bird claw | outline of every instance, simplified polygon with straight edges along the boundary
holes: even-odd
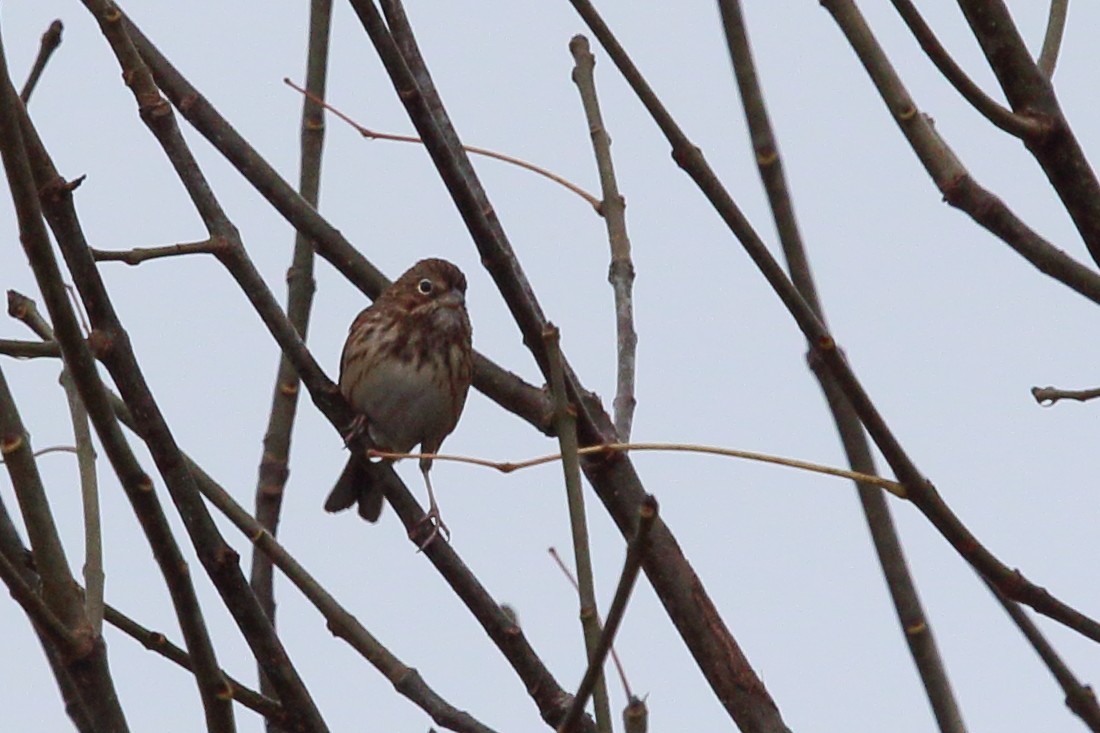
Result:
[[[425,525],[429,525],[431,528],[424,540],[419,543],[418,552],[423,552],[430,543],[438,536],[442,535],[443,539],[449,543],[451,535],[449,529],[442,519],[437,507],[432,506],[429,511],[417,524],[414,529],[414,533],[419,533],[420,529]]]
[[[344,441],[345,447],[350,447],[349,444],[353,439],[367,434],[367,419],[365,415],[361,414],[357,414],[347,429],[342,435]]]

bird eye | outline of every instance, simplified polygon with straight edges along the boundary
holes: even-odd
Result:
[[[420,280],[417,286],[418,289],[421,294],[428,295],[432,293],[434,287],[432,281],[426,278],[421,280]]]

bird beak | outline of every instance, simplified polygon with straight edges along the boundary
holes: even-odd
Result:
[[[465,296],[459,289],[451,289],[439,298],[437,302],[441,307],[452,308],[460,308],[464,306],[465,302]]]

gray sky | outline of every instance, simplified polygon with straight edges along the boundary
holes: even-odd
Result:
[[[868,390],[912,457],[977,536],[1006,563],[1089,615],[1100,609],[1095,580],[1098,503],[1085,477],[1095,474],[1096,406],[1073,403],[1041,410],[1027,392],[1032,385],[1095,386],[1100,348],[1087,334],[1100,324],[1096,307],[1038,272],[939,198],[829,15],[815,1],[746,2],[750,33],[807,247],[830,324]],[[935,726],[887,594],[853,490],[845,481],[711,457],[647,453],[634,457],[640,476],[792,730],[930,730]],[[843,466],[842,453],[794,324],[729,232],[670,158],[667,145],[603,52],[596,47],[598,86],[627,211],[637,273],[638,393],[635,440],[712,443]],[[544,726],[517,678],[387,509],[378,526],[322,512],[321,502],[345,460],[340,438],[306,399],[299,413],[280,539],[366,627],[449,701],[497,730],[536,730]],[[180,444],[244,504],[251,505],[278,352],[225,271],[209,256],[100,267],[143,368]],[[50,19],[65,21],[64,39],[31,103],[32,114],[63,176],[88,175],[75,200],[92,244],[114,250],[201,239],[205,233],[158,147],[141,123],[108,46],[79,2],[4,3],[0,16],[9,65],[21,81]],[[567,3],[490,2],[409,4],[408,11],[437,84],[463,141],[518,155],[598,191],[587,131],[570,73],[569,38],[584,27]],[[391,278],[421,256],[444,256],[467,271],[476,348],[538,385],[542,381],[423,148],[366,140],[330,117],[320,210]],[[433,478],[455,548],[498,600],[514,605],[530,641],[566,689],[580,682],[583,648],[573,593],[545,552],[552,545],[572,559],[559,466],[551,465],[507,476],[468,466],[437,464]],[[303,79],[308,3],[131,2],[122,5],[152,40],[285,177],[296,182],[300,99],[280,79]],[[972,730],[1080,730],[1052,679],[973,573],[913,507],[891,499],[895,520],[965,718]],[[581,380],[610,404],[614,391],[614,328],[604,225],[583,201],[542,179],[494,161],[474,161],[501,220]],[[661,98],[709,160],[774,251],[775,235],[760,189],[714,5],[606,1],[598,5]],[[1039,169],[1018,142],[993,129],[948,88],[886,5],[866,3],[868,18],[915,98],[972,173],[1040,233],[1083,263],[1090,259]],[[326,629],[322,617],[280,578],[277,593],[281,635],[332,729],[425,730],[431,721]],[[652,730],[720,730],[732,726],[643,578],[616,643],[636,693],[648,695]],[[108,602],[180,642],[167,593],[124,496],[101,459]],[[190,731],[202,725],[201,705],[188,675],[108,628],[111,666],[132,730]],[[55,730],[68,726],[52,677],[19,607],[0,598],[0,706],[5,730]],[[337,2],[328,98],[369,128],[406,134],[412,129],[365,35],[345,3]],[[293,232],[203,140],[184,126],[206,173],[270,286],[282,300]],[[1075,3],[1055,79],[1061,102],[1085,151],[1100,149],[1094,37],[1100,10]],[[557,446],[475,393],[444,451],[505,460],[552,452]],[[37,448],[72,442],[54,362],[2,362]],[[333,377],[348,324],[366,300],[321,260],[309,347]],[[80,510],[72,455],[51,453],[39,461],[76,572],[82,561]],[[255,673],[239,634],[189,551],[221,664],[250,681]],[[957,8],[925,2],[939,37],[982,86],[1000,96]],[[601,609],[614,590],[625,547],[597,499],[588,497]],[[6,196],[0,197],[0,285],[38,297]],[[1096,646],[1051,621],[1038,622],[1083,682],[1100,680]],[[1030,45],[1040,45],[1046,4],[1016,1],[1011,5]],[[28,338],[20,323],[0,319],[0,338]],[[227,522],[222,525],[247,565],[250,547]],[[398,470],[424,501],[415,463]],[[240,730],[261,730],[257,717],[239,708]],[[5,472],[0,499],[17,509]],[[616,716],[624,698],[611,681]]]

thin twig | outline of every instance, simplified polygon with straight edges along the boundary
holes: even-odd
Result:
[[[276,536],[289,470],[290,449],[300,389],[300,378],[287,356],[280,351],[267,428],[264,435],[255,495],[256,519],[272,536]],[[313,242],[303,232],[295,230],[292,259],[287,274],[287,318],[304,342],[306,338],[315,290]],[[303,100],[300,125],[300,166],[298,192],[314,209],[318,208],[325,130],[324,109],[307,95]],[[306,67],[307,88],[318,97],[325,97],[331,23],[332,0],[313,0],[310,4],[310,15]],[[274,625],[276,612],[272,559],[253,547],[249,582],[263,609]],[[262,671],[263,663],[259,663],[261,692],[275,696],[277,692]],[[280,729],[269,722],[268,733],[280,733]]]
[[[1095,733],[1100,731],[1100,706],[1091,687],[1081,683],[1062,660],[1050,643],[1042,634],[1038,627],[1018,604],[1008,598],[993,584],[983,578],[984,582],[1023,634],[1055,678],[1065,694],[1066,705],[1073,712]]]
[[[3,553],[0,553],[0,580],[6,585],[11,596],[23,609],[27,616],[46,636],[57,648],[61,654],[76,657],[88,654],[90,638],[86,636],[82,639],[72,632],[49,607],[39,594],[26,583],[16,568]]]
[[[135,266],[149,260],[199,253],[206,254],[217,254],[220,244],[216,239],[207,239],[201,241],[175,244],[144,248],[136,248],[124,251],[113,251],[89,248],[93,257],[97,262],[119,261],[129,265]]]
[[[60,356],[60,346],[55,342],[30,341],[10,339],[0,339],[0,354],[21,359],[49,357],[55,358]]]
[[[720,14],[760,177],[765,189],[792,282],[805,299],[808,306],[824,321],[824,311],[819,298],[786,178],[779,144],[771,125],[739,0],[718,0]],[[961,733],[965,727],[928,619],[918,595],[886,497],[878,487],[856,481],[855,486],[878,560],[913,660],[942,733]],[[840,389],[836,379],[817,359],[811,358],[809,364],[824,393],[851,469],[864,474],[878,474],[866,433],[856,413]]]
[[[629,442],[636,403],[635,384],[637,337],[634,325],[632,290],[635,274],[625,222],[625,200],[619,192],[610,151],[611,141],[604,125],[596,91],[593,71],[595,60],[589,49],[588,39],[578,34],[570,42],[569,47],[575,61],[572,79],[578,88],[587,121],[599,173],[603,198],[601,209],[606,223],[611,254],[608,277],[613,289],[615,304],[617,343],[617,376],[616,395],[613,402],[614,424],[620,441]]]
[[[156,653],[194,674],[194,668],[190,655],[183,649],[170,642],[165,635],[148,629],[110,605],[105,605],[105,620],[110,624],[139,643],[147,649]],[[278,701],[258,693],[235,679],[223,670],[222,673],[228,683],[233,700],[261,715],[268,721],[283,724],[290,722],[285,710]]]
[[[609,652],[621,681],[625,695],[630,699],[634,698],[624,667],[613,645]],[[579,592],[579,585],[577,579],[565,564],[555,547],[549,547],[548,552],[564,576],[569,580],[575,591]],[[603,620],[601,617],[597,616],[596,620],[602,632]]]
[[[24,105],[28,103],[31,96],[47,63],[54,52],[60,45],[62,39],[63,23],[58,19],[54,19],[45,33],[42,35],[38,54],[21,91],[19,96]]]
[[[642,561],[648,547],[649,533],[658,514],[658,504],[654,497],[648,496],[639,509],[639,520],[636,534],[629,543],[627,554],[616,592],[608,612],[608,617],[598,643],[597,652],[590,661],[568,713],[558,728],[559,733],[571,733],[601,672],[604,661],[623,618],[626,607],[642,565]]]
[[[143,59],[151,68],[157,83],[179,111],[271,205],[289,223],[310,238],[318,254],[370,298],[377,297],[390,283],[383,273],[371,264],[344,236],[301,197],[213,106],[164,56],[128,17],[123,16],[122,21]],[[491,399],[545,433],[551,429],[549,400],[544,392],[491,361],[479,352],[475,352],[473,386]]]
[[[592,206],[596,213],[602,215],[601,202],[592,194],[568,180],[546,169],[519,158],[476,146],[462,145],[466,152],[490,158],[514,165],[542,176],[564,187],[581,197]],[[283,78],[284,83],[327,109],[358,132],[363,137],[368,139],[410,143],[423,145],[423,140],[418,137],[380,132],[364,127],[320,97],[298,86],[288,78]]]
[[[892,0],[895,8],[925,53],[948,81],[976,110],[997,127],[1014,136],[1022,138],[1042,134],[1043,128],[1039,121],[1015,113],[990,97],[976,84],[954,60],[943,46],[910,0]]]
[[[167,521],[150,479],[133,454],[110,409],[94,358],[85,340],[68,299],[48,235],[37,220],[23,243],[41,290],[68,368],[76,382],[100,441],[146,534],[150,547],[166,581],[180,625],[198,669],[196,680],[206,714],[207,728],[212,731],[233,731],[233,708],[223,696],[227,688],[221,676],[187,567]],[[62,250],[79,251],[86,261],[70,264],[70,271],[78,282],[81,270],[95,269],[72,202],[72,187],[59,175],[28,116],[20,113],[18,129],[22,135],[33,166],[32,195],[34,199],[34,215],[39,219],[46,217]],[[101,8],[103,21],[110,26],[118,11],[113,7]],[[110,341],[119,353],[127,339],[121,337]]]
[[[1083,402],[1100,397],[1100,388],[1095,388],[1080,390],[1068,390],[1049,386],[1045,387],[1032,387],[1031,392],[1035,400],[1041,405],[1045,407],[1053,406],[1057,402],[1064,399],[1074,400]]]
[[[595,660],[601,634],[594,582],[591,553],[580,473],[575,409],[570,406],[564,381],[559,328],[549,324],[542,334],[550,362],[550,386],[558,438],[562,453],[562,461],[575,563],[578,579],[579,614],[589,663]],[[603,733],[611,733],[611,718],[605,678],[601,674],[594,683],[593,698],[597,727]]]
[[[73,426],[83,510],[85,543],[85,561],[83,571],[85,583],[85,608],[88,622],[97,636],[101,634],[104,609],[104,585],[105,581],[96,461],[96,454],[92,441],[88,415],[71,376],[67,370],[63,370],[60,377],[68,405]]]
[[[767,454],[722,447],[693,444],[649,442],[645,443],[611,443],[581,447],[577,450],[580,457],[621,452],[642,451],[683,452],[724,456],[785,466],[798,469],[852,480],[877,486],[902,499],[908,498],[906,487],[900,483],[881,477],[804,461]],[[367,451],[369,456],[395,460],[405,458],[430,458],[434,460],[458,462],[492,468],[504,473],[508,473],[561,460],[561,454],[551,454],[518,461],[496,461],[466,456],[442,454],[400,453],[376,450]]]
[[[1037,63],[1040,71],[1048,80],[1052,79],[1063,38],[1068,11],[1068,0],[1051,0],[1047,26],[1040,54]]]

